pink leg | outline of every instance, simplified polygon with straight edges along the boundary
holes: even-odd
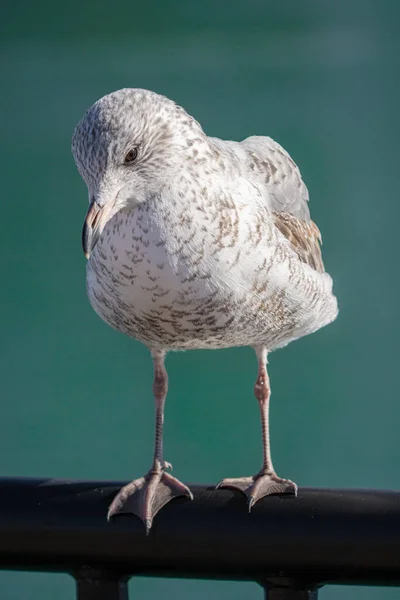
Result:
[[[152,354],[154,366],[154,377],[153,388],[156,410],[155,437],[155,444],[153,464],[147,475],[133,481],[121,489],[109,507],[108,519],[117,513],[132,513],[140,517],[144,523],[148,534],[152,525],[153,518],[162,507],[175,497],[185,495],[193,500],[193,496],[188,487],[164,471],[172,466],[163,460],[163,435],[164,409],[168,386],[168,376],[164,365],[165,353],[160,351],[154,351]]]
[[[258,401],[260,409],[262,435],[263,457],[263,466],[261,472],[266,473],[274,473],[270,449],[269,420],[270,388],[269,378],[266,366],[267,360],[267,353],[265,349],[262,349],[258,354],[258,374],[254,389],[255,396]]]
[[[164,365],[165,357],[162,353],[153,353],[154,374],[153,387],[153,393],[155,401],[156,412],[155,435],[155,444],[153,466],[153,470],[157,470],[162,467],[170,467],[170,464],[163,464],[163,435],[164,413],[165,402],[168,389],[168,375]]]
[[[221,487],[234,488],[240,490],[247,496],[249,503],[249,511],[259,499],[272,494],[291,493],[297,496],[297,485],[291,481],[277,476],[273,467],[270,449],[269,420],[270,384],[266,365],[267,363],[267,351],[265,347],[255,348],[258,360],[258,374],[254,389],[255,396],[258,401],[260,409],[262,435],[263,457],[263,466],[259,473],[254,476],[228,479],[224,479],[218,484],[217,488]]]

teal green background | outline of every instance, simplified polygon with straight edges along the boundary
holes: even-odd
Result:
[[[278,140],[297,160],[310,191],[312,215],[323,233],[325,265],[333,277],[341,311],[335,324],[270,356],[272,391],[272,452],[278,472],[302,486],[400,488],[399,404],[398,399],[399,280],[398,276],[400,47],[398,29],[400,6],[397,0],[310,0],[279,2],[229,0],[130,2],[59,2],[22,0],[3,4],[0,28],[2,89],[0,94],[1,236],[1,373],[2,422],[0,475],[96,479],[129,479],[143,474],[150,465],[153,433],[152,366],[147,349],[110,329],[92,312],[85,294],[85,263],[80,244],[80,231],[87,205],[87,192],[75,169],[70,152],[70,140],[74,126],[88,106],[105,93],[123,87],[145,87],[170,96],[194,115],[210,135],[234,139],[266,134]],[[167,360],[171,386],[166,409],[165,454],[182,481],[212,483],[225,477],[255,473],[261,461],[258,410],[252,391],[257,365],[251,349],[174,353]],[[246,583],[137,579],[131,580],[131,597],[197,599],[261,598],[261,590],[254,584]],[[73,599],[74,583],[68,576],[2,572],[0,576],[1,600]],[[327,587],[319,593],[322,599],[391,599],[399,594],[395,589]]]

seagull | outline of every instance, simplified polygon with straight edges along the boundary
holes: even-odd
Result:
[[[269,424],[270,384],[267,369],[267,358],[269,353],[332,322],[338,314],[337,301],[332,291],[332,279],[324,270],[320,247],[321,237],[318,227],[310,218],[308,190],[294,161],[280,145],[269,137],[252,136],[238,143],[207,136],[198,122],[180,106],[166,97],[145,89],[125,88],[104,96],[88,109],[74,130],[72,150],[77,168],[88,188],[89,205],[82,232],[83,251],[87,259],[86,280],[89,300],[96,313],[111,327],[140,341],[150,350],[154,367],[155,435],[154,456],[150,471],[121,489],[109,507],[108,518],[121,513],[133,513],[141,519],[148,534],[158,511],[173,498],[180,496],[194,498],[189,488],[168,472],[172,465],[164,460],[163,443],[164,409],[168,386],[165,358],[170,350],[213,349],[250,346],[254,349],[258,365],[254,394],[260,409],[262,441],[262,467],[255,475],[224,479],[216,487],[238,489],[247,496],[249,512],[258,500],[272,494],[297,494],[297,484],[276,474],[271,458]]]

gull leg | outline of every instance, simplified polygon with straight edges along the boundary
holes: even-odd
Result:
[[[155,439],[155,447],[152,468],[145,476],[135,480],[123,487],[114,499],[109,508],[108,520],[115,514],[126,513],[132,513],[138,516],[144,522],[147,534],[149,533],[153,519],[159,510],[172,499],[179,496],[187,496],[193,500],[191,490],[176,478],[164,471],[172,466],[163,460],[163,433],[164,409],[168,386],[168,376],[164,365],[165,359],[165,352],[156,351],[152,353],[154,368],[154,375],[153,390],[156,408]]]
[[[260,408],[262,434],[263,454],[263,466],[259,473],[254,476],[228,479],[223,479],[217,486],[217,488],[233,488],[242,491],[248,499],[249,513],[256,502],[265,496],[275,494],[289,493],[297,495],[297,485],[292,481],[278,477],[273,466],[270,449],[269,418],[270,386],[267,368],[267,351],[265,347],[255,348],[258,360],[258,376],[254,388],[254,392]]]

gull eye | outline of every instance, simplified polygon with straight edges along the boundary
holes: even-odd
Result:
[[[134,162],[137,157],[138,153],[138,152],[137,148],[133,148],[127,153],[124,160],[124,164],[130,164]]]

